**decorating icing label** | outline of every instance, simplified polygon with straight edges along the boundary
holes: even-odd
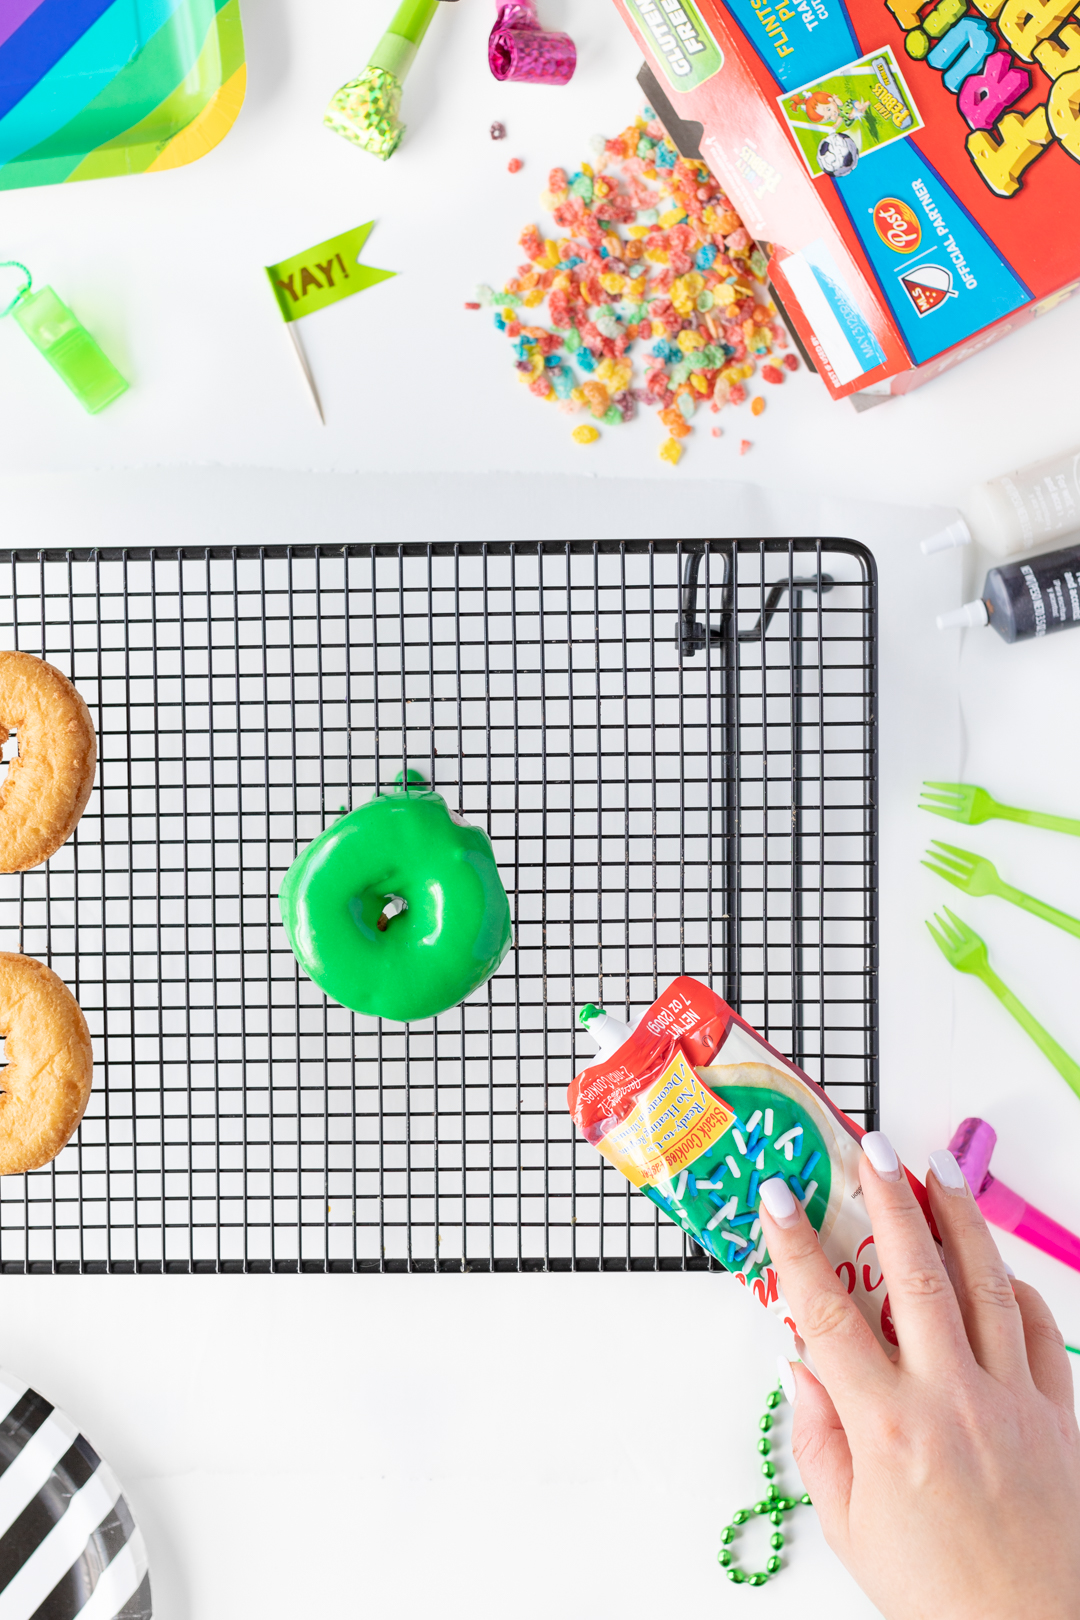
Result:
[[[945,90],[955,97],[958,110],[971,132],[965,140],[968,156],[984,183],[999,197],[1010,198],[1020,190],[1026,169],[1056,141],[1074,161],[1080,162],[1080,25],[1066,20],[1075,9],[1075,0],[979,0],[971,12],[966,0],[939,0],[928,10],[916,0],[885,0],[904,32],[906,54],[940,73]],[[1032,88],[1038,77],[1040,102],[1021,111],[1016,105]]]
[[[922,126],[922,121],[889,47],[884,47],[781,96],[777,100],[812,176],[830,175],[841,181],[853,172],[860,159],[879,148],[910,135]]]
[[[624,1120],[596,1144],[605,1157],[639,1189],[647,1184],[670,1183],[684,1168],[705,1153],[728,1129],[736,1118],[730,1109],[703,1086],[684,1057],[680,1053],[652,1086],[639,1097]]]
[[[723,54],[692,0],[626,0],[631,16],[652,48],[655,60],[660,64],[673,88],[684,91],[697,87],[718,72],[723,65]]]
[[[760,1211],[762,1182],[781,1177],[805,1210],[831,1266],[883,1345],[896,1344],[884,1279],[875,1258],[873,1235],[860,1184],[859,1132],[812,1081],[765,1042],[717,994],[699,982],[682,975],[651,1005],[622,1045],[579,1073],[568,1088],[568,1105],[582,1135],[705,1254],[731,1272],[747,1291],[797,1331],[769,1254]],[[912,1180],[913,1188],[928,1213],[924,1190]]]
[[[265,267],[284,321],[290,322],[327,307],[394,276],[397,273],[358,264],[359,256],[374,225],[373,221],[319,244],[278,264]]]

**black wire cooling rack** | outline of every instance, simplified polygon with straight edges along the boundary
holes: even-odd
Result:
[[[573,1016],[589,1000],[626,1016],[684,971],[708,981],[867,1126],[876,1120],[876,583],[871,555],[849,540],[535,543],[0,553],[0,641],[47,658],[74,678],[99,728],[98,783],[74,838],[42,870],[0,879],[0,946],[49,961],[76,993],[95,1039],[95,1090],[78,1136],[49,1168],[0,1181],[0,1270],[43,1272],[666,1270],[715,1266],[579,1138],[565,1109],[565,1086],[594,1050]],[[489,831],[512,904],[516,945],[496,977],[463,1006],[422,1025],[382,1027],[331,1004],[298,972],[278,920],[275,892],[297,849],[405,766],[419,767],[456,808]]]

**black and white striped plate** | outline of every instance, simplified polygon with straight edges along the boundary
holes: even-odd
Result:
[[[24,1383],[0,1370],[0,1620],[152,1620],[150,1584],[144,1543],[115,1476],[67,1417]]]

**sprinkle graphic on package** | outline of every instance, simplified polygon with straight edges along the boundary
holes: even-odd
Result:
[[[527,226],[520,240],[527,259],[500,294],[485,286],[477,290],[479,301],[495,308],[495,325],[513,341],[516,367],[532,392],[571,413],[587,411],[593,420],[612,427],[633,419],[638,405],[655,405],[667,434],[659,455],[676,465],[698,409],[744,404],[759,360],[762,380],[774,386],[799,365],[794,354],[773,354],[788,348],[787,334],[761,282],[767,261],[706,166],[680,157],[649,109],[614,140],[597,139],[598,159],[569,177],[561,168],[552,169],[542,201],[566,235],[545,239],[536,225]],[[585,422],[572,433],[579,444],[595,443],[599,429]],[[641,355],[644,372],[635,386],[634,355]],[[547,301],[549,326],[532,313]]]
[[[694,1240],[797,1332],[771,1264],[759,1216],[760,1184],[773,1176],[783,1176],[807,1212],[829,1260],[884,1346],[897,1344],[858,1174],[862,1130],[837,1108],[816,1083],[773,1049],[713,991],[690,977],[676,979],[617,1048],[608,1050],[575,1078],[568,1091],[569,1110],[588,1142]],[[925,1189],[909,1174],[909,1181],[927,1213]],[[587,1026],[602,1015],[591,1007],[581,1015]]]

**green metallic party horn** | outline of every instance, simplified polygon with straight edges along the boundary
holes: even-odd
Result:
[[[405,129],[399,118],[402,86],[441,0],[402,0],[390,25],[361,75],[340,88],[331,100],[324,121],[330,129],[384,161],[390,157],[401,142]]]

